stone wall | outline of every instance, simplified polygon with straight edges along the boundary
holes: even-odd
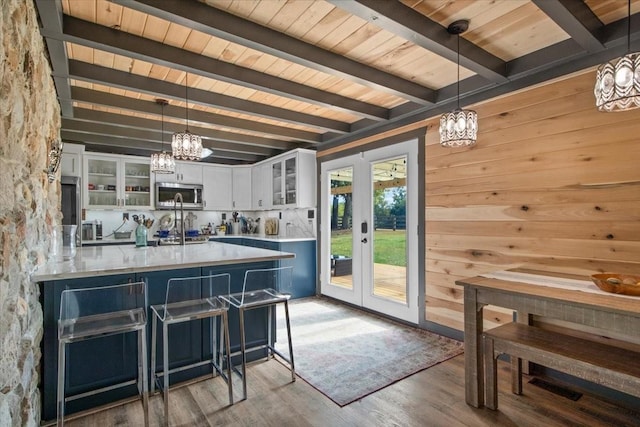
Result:
[[[40,420],[40,395],[37,387],[42,333],[42,313],[37,286],[30,282],[29,276],[35,267],[46,259],[52,224],[60,222],[59,205],[59,179],[50,185],[44,170],[47,166],[49,141],[59,139],[60,113],[48,60],[45,55],[44,42],[39,32],[36,11],[32,0],[2,0],[0,16],[0,426],[37,426]]]

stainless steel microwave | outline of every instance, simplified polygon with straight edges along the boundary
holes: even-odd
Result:
[[[156,189],[155,193],[156,197],[155,205],[156,209],[172,209],[176,206],[175,202],[176,194],[179,193],[182,195],[184,209],[197,210],[203,210],[203,201],[202,197],[203,187],[201,184],[169,183],[156,183]],[[177,203],[177,208],[180,208],[180,202]]]

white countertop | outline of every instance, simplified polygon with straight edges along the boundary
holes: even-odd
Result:
[[[222,238],[246,238],[265,241],[282,242],[289,242],[310,241],[314,241],[317,239],[314,237],[286,237],[275,235],[244,234],[238,235],[214,235],[209,237],[213,239]]]
[[[291,253],[283,252],[210,241],[202,244],[189,244],[184,246],[174,245],[138,248],[130,245],[114,245],[77,248],[75,259],[62,262],[48,262],[38,267],[31,277],[35,282],[94,276],[135,273],[137,272],[167,270],[183,268],[235,264],[275,260],[296,257]]]

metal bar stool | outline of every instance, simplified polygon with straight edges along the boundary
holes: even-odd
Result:
[[[277,355],[290,365],[291,381],[295,382],[295,370],[291,334],[288,301],[291,297],[293,266],[272,268],[247,270],[245,274],[242,292],[232,294],[220,297],[239,310],[239,315],[242,368],[241,374],[243,387],[243,400],[247,399],[246,366],[246,352],[267,349],[267,358]],[[245,311],[263,307],[268,307],[267,336],[267,344],[246,348],[244,317]],[[272,335],[272,327],[275,323],[275,309],[278,304],[284,304],[289,353],[289,358],[274,348],[275,339]]]
[[[230,289],[230,274],[220,274],[195,277],[173,278],[168,281],[166,291],[165,304],[151,305],[152,315],[151,392],[155,391],[156,382],[163,395],[165,424],[168,425],[168,401],[170,384],[169,379],[170,374],[199,366],[211,364],[213,376],[220,375],[228,385],[229,405],[233,404],[233,397],[231,375],[230,347],[228,327],[228,303],[216,296],[223,294],[228,294]],[[169,354],[168,349],[169,325],[207,318],[211,321],[212,359],[198,362],[185,366],[169,369]],[[156,373],[156,361],[158,320],[162,323],[162,348],[163,368],[161,372]],[[215,320],[219,316],[221,320],[219,335],[223,336],[226,351],[217,352]],[[222,357],[226,354],[226,372],[224,371]],[[162,385],[159,381],[162,376]]]
[[[142,398],[145,426],[149,426],[148,411],[147,352],[146,329],[146,284],[142,282],[88,288],[68,289],[62,292],[58,322],[58,371],[57,394],[57,425],[64,426],[65,402],[126,386],[137,384],[138,391]],[[77,342],[131,332],[137,332],[137,379],[135,379],[72,396],[65,396],[66,347]],[[92,358],[100,356],[92,354]]]

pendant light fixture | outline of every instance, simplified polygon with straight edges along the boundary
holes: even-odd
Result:
[[[627,54],[620,58],[604,63],[598,67],[594,93],[596,100],[596,105],[599,111],[610,112],[631,110],[640,107],[640,52],[631,53],[631,1],[628,0],[627,45]]]
[[[175,159],[188,160],[198,160],[201,158],[202,150],[202,141],[200,136],[190,133],[188,129],[188,72],[185,77],[185,98],[186,120],[186,128],[185,132],[173,134],[172,143],[172,151]]]
[[[169,103],[163,99],[156,99],[156,103],[161,106],[161,130],[162,153],[152,153],[150,162],[151,172],[163,174],[171,174],[175,173],[175,162],[171,153],[167,153],[164,149],[164,107]]]
[[[469,20],[459,20],[450,24],[446,31],[453,35],[457,35],[457,66],[458,70],[457,87],[457,108],[450,112],[446,113],[441,116],[439,132],[440,132],[440,142],[443,147],[451,147],[470,146],[476,144],[478,126],[477,113],[472,110],[464,110],[460,109],[460,34],[464,33],[468,28]]]

